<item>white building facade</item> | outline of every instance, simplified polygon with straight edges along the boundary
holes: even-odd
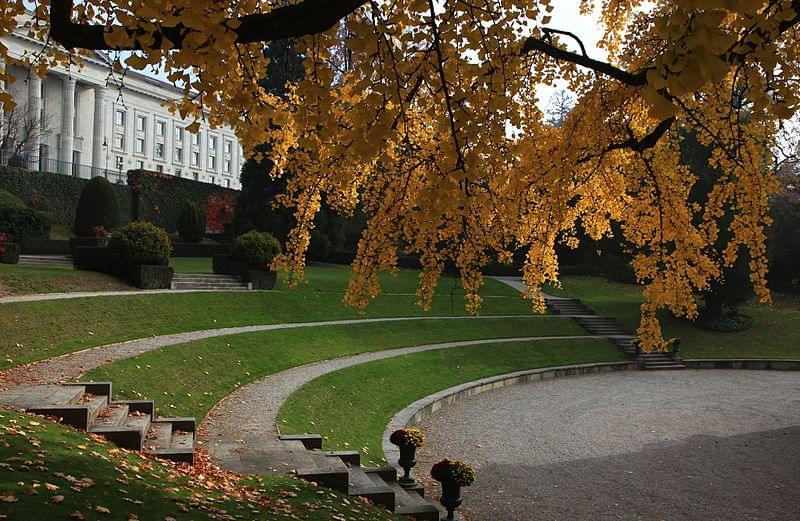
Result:
[[[83,58],[84,68],[73,66],[70,70],[58,68],[50,69],[44,79],[31,74],[24,68],[13,66],[7,68],[18,80],[3,86],[29,117],[39,117],[43,123],[38,142],[27,146],[33,166],[28,168],[86,177],[101,175],[124,182],[125,174],[130,169],[144,169],[236,189],[240,188],[240,173],[244,160],[242,149],[230,128],[212,129],[202,123],[198,132],[193,135],[185,130],[189,122],[168,111],[166,102],[181,97],[182,91],[167,83],[133,71],[128,71],[121,85],[115,82],[110,63],[102,53],[96,53],[90,58]],[[3,40],[11,57],[18,58],[41,50],[41,43],[22,34],[14,33]]]

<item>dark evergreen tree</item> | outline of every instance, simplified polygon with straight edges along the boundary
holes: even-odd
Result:
[[[284,242],[288,232],[293,226],[292,211],[282,207],[275,207],[275,198],[285,187],[286,183],[284,178],[273,179],[270,174],[274,165],[270,159],[268,146],[261,146],[258,150],[264,156],[262,161],[251,158],[246,161],[241,172],[241,191],[238,197],[233,220],[234,233],[238,235],[254,230],[268,232]],[[303,56],[295,51],[290,40],[278,40],[269,44],[264,51],[270,60],[266,77],[259,83],[270,93],[282,96],[286,93],[287,85],[304,78]]]
[[[704,301],[702,313],[707,321],[719,321],[725,314],[736,315],[738,307],[753,296],[753,289],[749,277],[749,254],[745,247],[740,247],[739,256],[734,264],[724,268],[720,279],[711,282],[709,289],[701,295]],[[693,133],[684,133],[681,142],[681,161],[690,168],[698,178],[689,195],[691,201],[698,203],[701,210],[706,204],[715,183],[722,174],[710,163],[714,147],[701,144]],[[728,211],[716,219],[720,230],[715,245],[716,252],[722,251],[733,237],[730,228],[732,213]]]

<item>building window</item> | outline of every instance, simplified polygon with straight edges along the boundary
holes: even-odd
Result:
[[[223,164],[223,169],[225,173],[230,173],[231,169],[231,161],[228,159],[226,159]]]
[[[227,156],[232,154],[232,142],[228,140],[226,140],[224,146],[224,152]]]
[[[182,148],[178,147],[175,148],[174,161],[177,162],[181,162],[183,161]]]
[[[209,136],[209,150],[214,151],[216,150],[217,144],[217,138],[214,136]]]
[[[163,173],[163,165],[159,165],[161,164],[157,165],[156,166],[156,171],[159,173]]]
[[[212,155],[209,155],[207,159],[207,168],[211,170],[215,170],[216,168],[216,157]]]
[[[144,162],[140,160],[138,160],[137,159],[136,164],[137,169],[142,170],[144,169]]]
[[[225,179],[225,186],[228,188],[230,188],[230,179]]]
[[[117,109],[115,112],[114,121],[115,125],[120,126],[124,126],[125,122],[125,111]]]
[[[162,121],[157,121],[156,124],[156,135],[162,137],[165,135],[166,124]]]
[[[164,157],[164,144],[162,143],[156,143],[155,148],[155,154],[157,158],[163,159]]]
[[[181,177],[182,173],[182,169],[177,169],[175,170],[175,174],[177,177]]]
[[[136,130],[140,132],[144,132],[146,128],[146,117],[142,116],[137,116],[136,121]]]
[[[123,134],[115,134],[114,138],[114,142],[113,144],[114,148],[122,150],[124,147],[125,143]]]
[[[195,167],[199,166],[199,152],[195,151],[191,151],[191,165]]]
[[[115,156],[115,164],[117,169],[120,170],[123,168],[123,161],[124,161],[122,156]]]
[[[146,141],[142,138],[137,138],[135,142],[135,153],[142,154],[144,154],[145,142]]]
[[[199,179],[199,173],[195,172],[194,171],[193,176],[195,181],[198,181]]]
[[[192,134],[191,137],[191,142],[192,146],[199,146],[199,132],[195,134]]]
[[[176,125],[175,130],[175,140],[178,141],[182,141],[183,139],[183,128]]]

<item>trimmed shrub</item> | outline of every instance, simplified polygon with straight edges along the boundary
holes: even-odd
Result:
[[[188,243],[199,243],[203,238],[205,234],[205,211],[198,205],[191,202],[187,202],[184,207],[180,215],[176,224],[176,229],[181,239]]]
[[[13,237],[17,241],[27,238],[44,238],[49,237],[51,222],[51,216],[49,213],[40,211],[25,207],[5,206],[0,205],[0,231],[7,233]]]
[[[116,230],[109,240],[108,246],[112,261],[126,267],[142,264],[153,265],[167,265],[171,252],[171,245],[166,231],[149,222],[137,221],[126,225]]]
[[[20,208],[25,208],[26,206],[24,202],[18,197],[11,193],[6,190],[0,189],[0,206],[4,206]]]
[[[109,248],[105,247],[89,246],[79,246],[74,249],[73,256],[73,264],[75,268],[81,270],[92,271],[111,274],[115,272],[114,267],[109,254]]]
[[[0,243],[0,264],[15,264],[19,261],[20,246],[15,243]]]
[[[113,186],[104,177],[94,177],[83,187],[77,205],[74,229],[77,236],[88,237],[96,235],[93,228],[98,225],[104,226],[107,230],[111,231],[119,226],[120,220],[120,214],[119,199]]]
[[[267,269],[275,256],[281,252],[281,246],[277,239],[269,233],[256,231],[250,231],[236,238],[231,249],[230,260],[246,262],[249,267],[255,269]]]

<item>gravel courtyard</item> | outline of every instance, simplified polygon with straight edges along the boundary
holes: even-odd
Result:
[[[427,473],[434,462],[444,457],[461,459],[477,467],[477,485],[463,490],[465,516],[470,520],[567,520],[580,519],[713,520],[797,520],[800,513],[800,373],[760,371],[688,370],[663,372],[631,372],[559,379],[492,391],[438,412],[420,426],[428,433],[429,445],[420,451],[418,468]]]

